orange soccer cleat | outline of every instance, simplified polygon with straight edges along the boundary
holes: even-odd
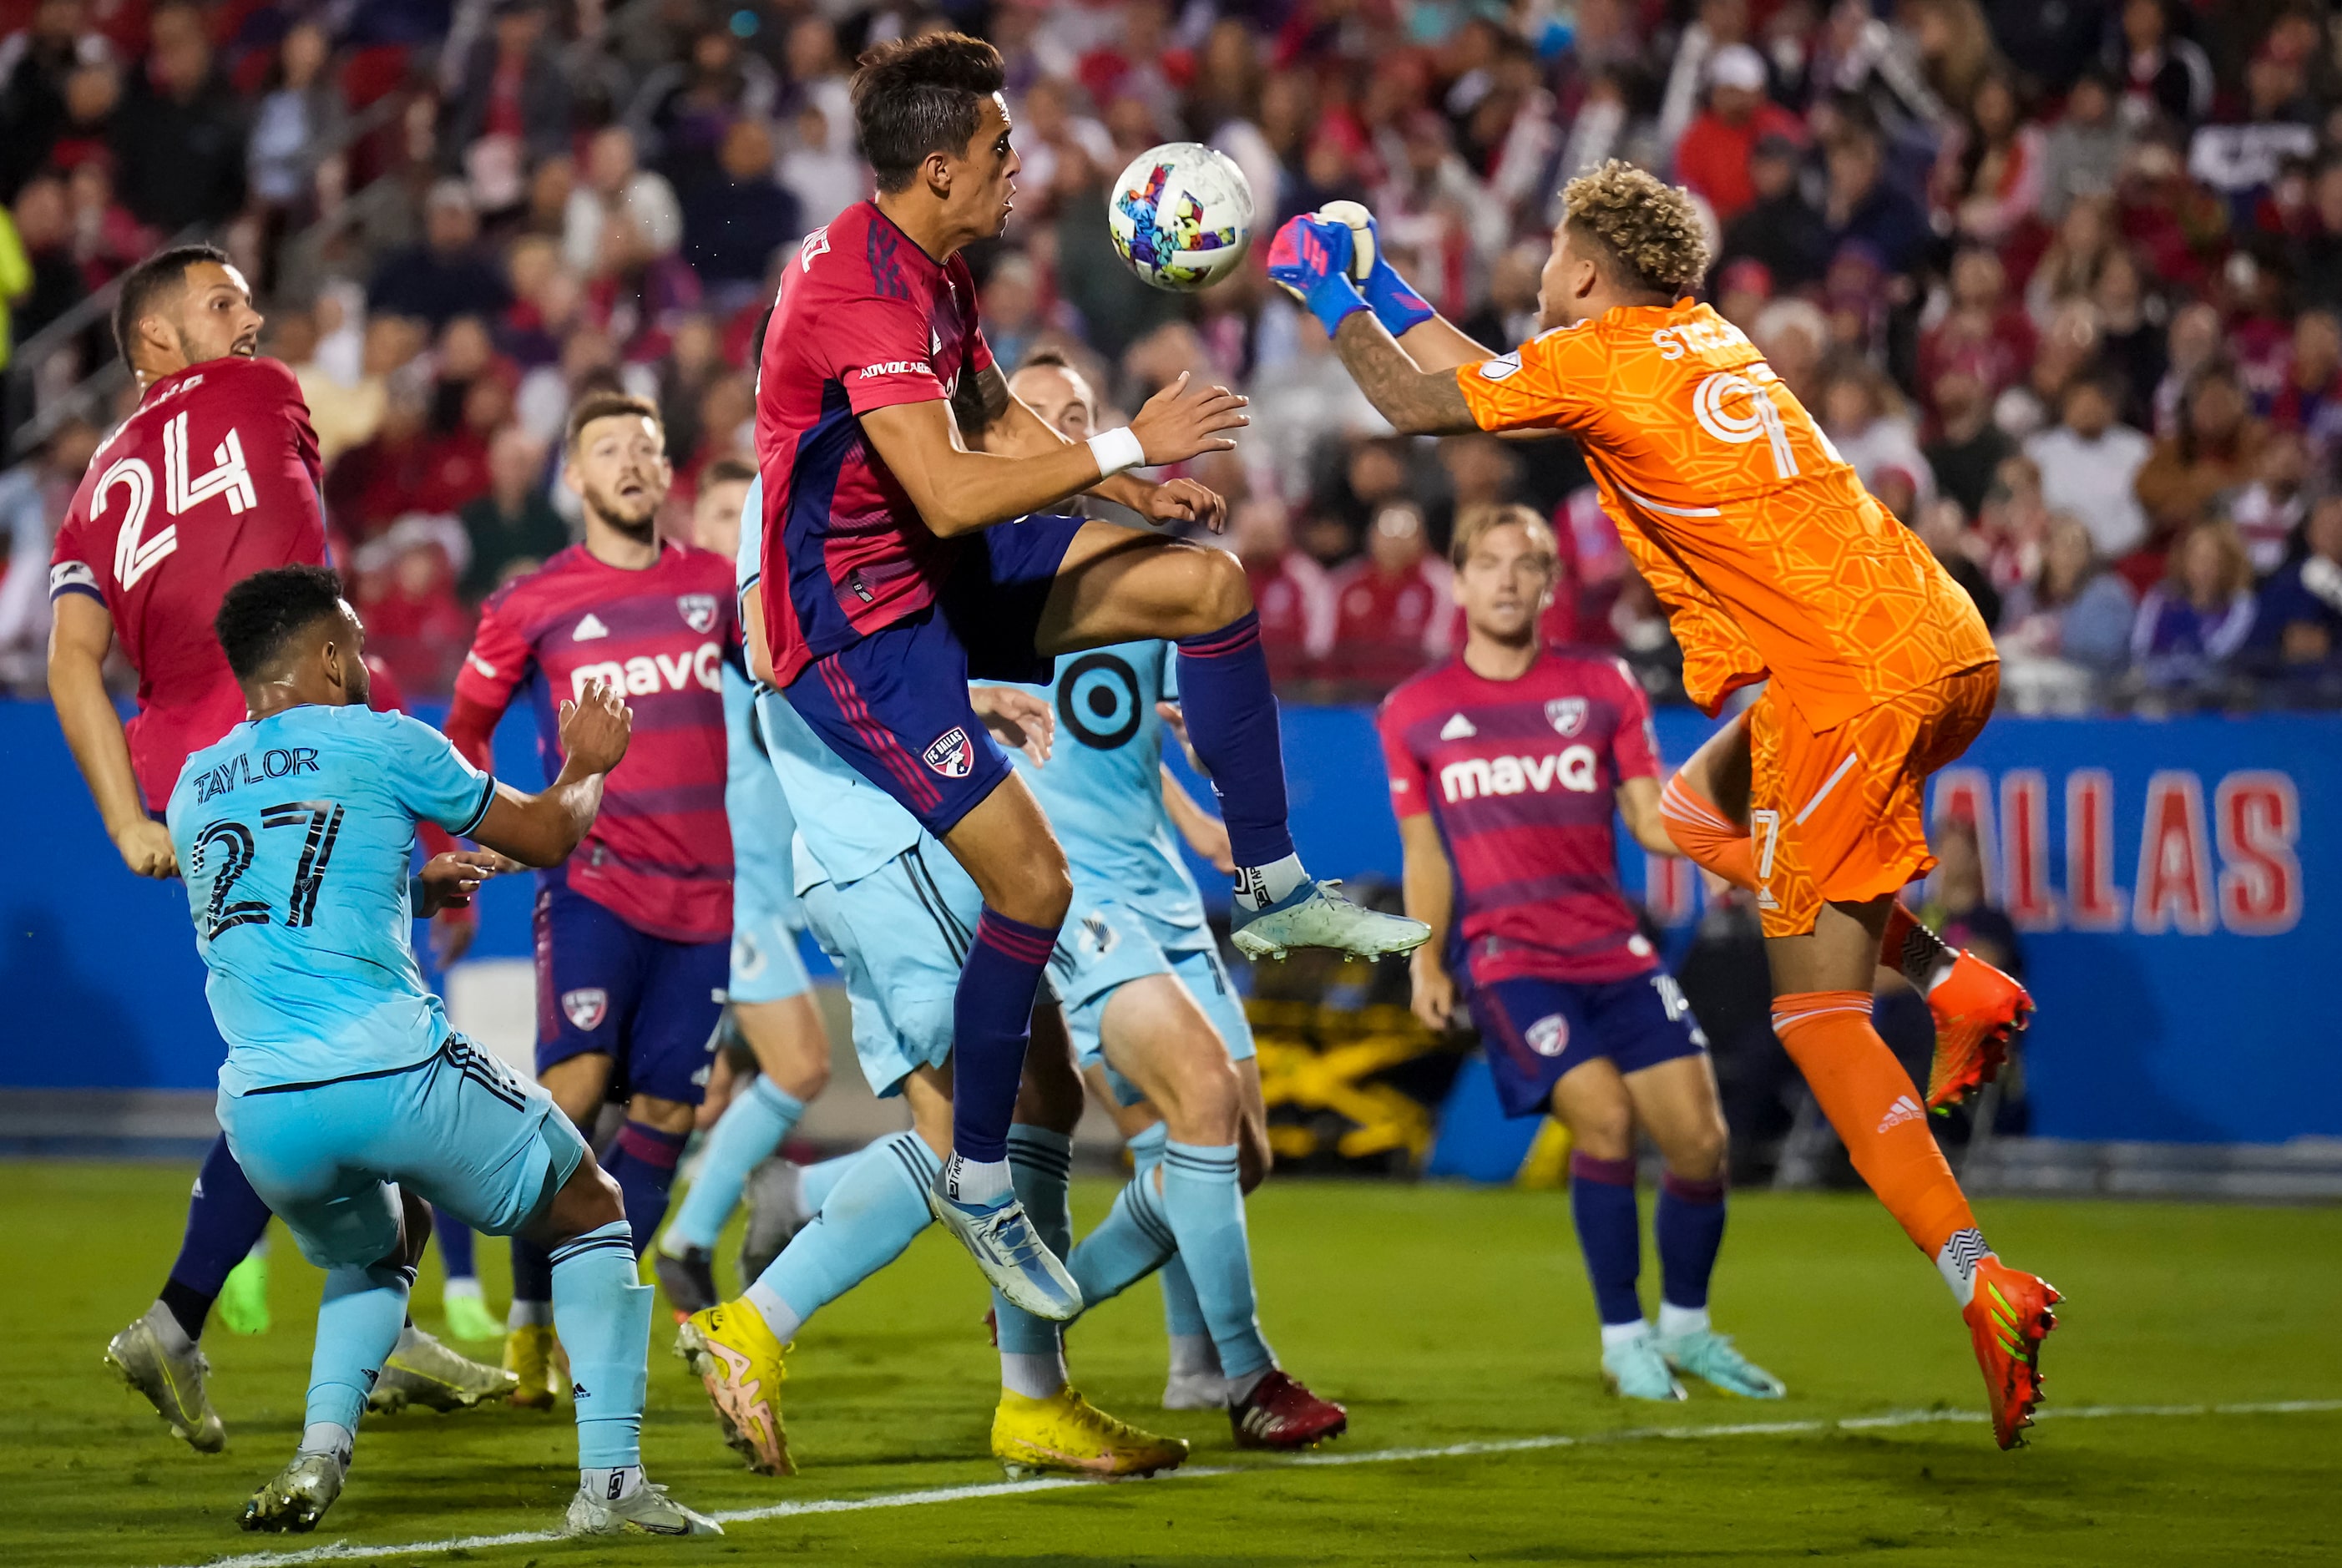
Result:
[[[2014,1036],[2025,1028],[2035,1004],[2018,982],[1964,949],[1957,953],[1950,971],[1926,993],[1937,1037],[1925,1104],[1931,1112],[1947,1109],[1997,1076]]]
[[[2053,1308],[2063,1297],[2043,1279],[2003,1264],[1988,1254],[1977,1265],[1972,1299],[1963,1312],[1987,1388],[1996,1438],[2004,1451],[2021,1444],[2023,1430],[2032,1424],[2032,1411],[2043,1397],[2038,1363],[2041,1344],[2057,1323]]]

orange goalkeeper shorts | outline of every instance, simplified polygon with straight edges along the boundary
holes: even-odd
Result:
[[[1996,702],[2000,674],[1997,662],[1952,674],[1874,706],[1829,729],[1809,728],[1795,705],[1769,686],[1751,708],[1752,785],[1749,817],[1763,931],[1769,937],[1810,933],[1823,903],[1864,903],[1895,892],[1935,867],[1925,834],[1924,789],[1927,777],[1961,754],[1987,724]]]

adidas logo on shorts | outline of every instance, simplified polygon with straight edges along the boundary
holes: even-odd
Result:
[[[1894,1127],[1907,1122],[1924,1119],[1925,1111],[1908,1094],[1897,1096],[1876,1131],[1882,1134]]]

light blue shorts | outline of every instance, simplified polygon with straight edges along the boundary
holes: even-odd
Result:
[[[1130,905],[1106,901],[1076,908],[1069,916],[1050,963],[1050,980],[1060,999],[1078,1064],[1085,1070],[1103,1060],[1101,1032],[1104,1011],[1116,988],[1156,974],[1173,974],[1184,984],[1219,1034],[1233,1062],[1253,1058],[1256,1050],[1242,1004],[1206,929],[1162,922]],[[1123,1104],[1135,1104],[1145,1096],[1109,1064],[1106,1072],[1112,1088]]]
[[[940,843],[923,835],[920,842],[870,874],[849,884],[815,883],[802,894],[809,926],[843,977],[851,1006],[856,1053],[871,1088],[881,1096],[899,1094],[903,1080],[920,1066],[941,1066],[949,1057],[953,1038],[955,993],[982,906],[981,893]]]
[[[586,1144],[545,1091],[459,1036],[451,1036],[437,1053],[409,1068],[295,1088],[218,1095],[217,1117],[236,1159],[260,1196],[291,1230],[305,1259],[320,1268],[367,1266],[389,1254],[399,1242],[399,1188],[405,1188],[483,1233],[508,1235],[525,1224],[586,1158]]]
[[[762,851],[736,855],[734,886],[734,926],[726,997],[729,1002],[751,1004],[776,1002],[805,993],[811,984],[795,934],[805,924],[804,907],[790,889],[792,868],[784,840],[782,853],[777,858]]]

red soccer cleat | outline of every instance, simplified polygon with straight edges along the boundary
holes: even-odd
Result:
[[[1962,1313],[1970,1327],[1973,1345],[1987,1387],[1996,1437],[2002,1450],[2018,1446],[2043,1393],[2038,1363],[2041,1343],[2057,1324],[2053,1308],[2063,1297],[2045,1281],[2001,1263],[1997,1257],[1986,1256],[1976,1268],[1974,1295]]]
[[[1346,1429],[1346,1411],[1343,1405],[1319,1397],[1282,1370],[1273,1368],[1262,1378],[1246,1399],[1229,1407],[1236,1443],[1242,1448],[1288,1450],[1305,1448],[1342,1434]]]
[[[2034,1005],[2028,993],[2011,977],[1964,950],[1957,953],[1951,969],[1926,995],[1936,1026],[1937,1039],[1926,1103],[1931,1112],[1959,1104],[1969,1094],[1994,1080],[2006,1060],[2010,1041],[2025,1028]]]

